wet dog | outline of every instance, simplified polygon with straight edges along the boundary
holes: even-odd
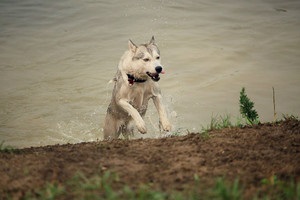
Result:
[[[171,125],[167,117],[167,114],[164,106],[162,102],[162,98],[160,90],[157,83],[160,79],[160,74],[164,74],[165,72],[160,62],[160,52],[155,42],[154,36],[148,44],[135,45],[130,39],[128,43],[129,48],[123,55],[120,60],[114,81],[115,83],[110,104],[107,110],[104,127],[104,139],[113,139],[118,138],[121,134],[126,138],[133,134],[134,128],[134,123],[140,133],[145,134],[147,131],[143,118],[147,110],[149,100],[152,99],[159,115],[159,126],[160,130],[167,131],[171,131]]]

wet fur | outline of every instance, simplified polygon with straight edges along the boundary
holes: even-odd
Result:
[[[152,99],[159,115],[159,126],[161,130],[167,131],[171,131],[171,125],[169,121],[163,104],[162,103],[162,98],[160,90],[156,81],[158,74],[155,68],[159,66],[161,67],[160,60],[160,53],[153,36],[151,40],[148,44],[143,44],[138,46],[134,44],[130,39],[128,43],[129,48],[123,55],[120,60],[115,78],[114,77],[115,85],[112,94],[112,98],[109,106],[107,110],[104,127],[104,139],[113,139],[118,138],[122,133],[126,139],[129,135],[133,135],[134,125],[135,125],[140,133],[145,134],[147,129],[143,118],[147,110],[149,100]],[[128,80],[128,74],[133,76],[137,79],[145,82],[138,82],[131,84]],[[157,76],[152,79],[150,75]]]

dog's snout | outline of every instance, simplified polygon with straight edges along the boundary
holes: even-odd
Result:
[[[161,73],[162,71],[162,67],[161,66],[157,66],[156,68],[155,66],[155,69],[157,73]]]

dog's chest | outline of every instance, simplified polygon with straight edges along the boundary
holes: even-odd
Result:
[[[135,108],[141,110],[146,109],[148,104],[149,99],[153,97],[153,95],[150,89],[146,87],[134,87],[129,91],[128,96],[129,103]]]

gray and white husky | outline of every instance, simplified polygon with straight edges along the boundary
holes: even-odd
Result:
[[[160,90],[157,83],[160,79],[160,74],[164,74],[165,72],[160,62],[160,52],[155,42],[154,36],[148,44],[135,45],[130,39],[128,43],[129,48],[123,55],[120,60],[114,81],[115,83],[110,104],[107,110],[104,127],[104,139],[113,139],[118,138],[121,133],[127,138],[128,136],[133,135],[134,123],[140,133],[145,134],[147,131],[145,123],[143,119],[147,109],[149,100],[152,99],[159,115],[159,126],[160,130],[167,131],[171,131],[171,125],[167,117],[167,114],[164,106],[162,102],[162,98]]]

